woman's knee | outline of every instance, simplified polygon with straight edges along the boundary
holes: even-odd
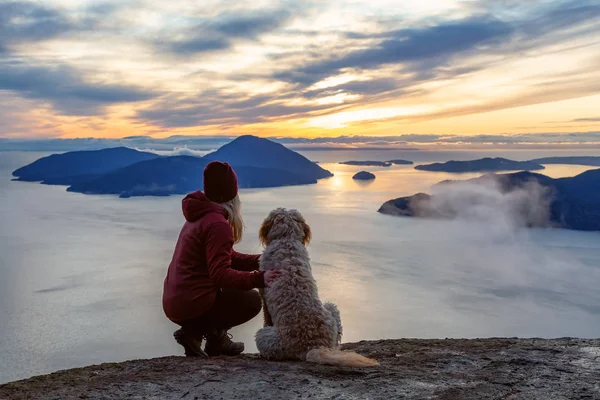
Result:
[[[258,291],[254,290],[248,292],[248,297],[246,301],[250,313],[251,311],[253,315],[253,317],[259,314],[262,308],[262,299]]]

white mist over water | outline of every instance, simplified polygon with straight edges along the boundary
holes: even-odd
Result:
[[[300,209],[313,229],[314,238],[309,250],[321,297],[339,304],[345,329],[344,341],[405,337],[560,336],[600,337],[600,294],[598,290],[600,258],[600,234],[562,230],[524,229],[502,220],[507,217],[501,211],[491,219],[463,218],[447,221],[389,217],[376,212],[380,205],[391,198],[414,194],[455,175],[417,171],[408,166],[369,168],[378,178],[366,186],[350,179],[362,167],[322,164],[336,175],[315,185],[241,192],[247,231],[238,251],[260,252],[257,231],[267,213],[278,206]],[[176,327],[163,316],[161,305],[162,282],[183,220],[180,208],[181,197],[120,199],[114,196],[89,196],[66,192],[64,187],[10,181],[10,171],[38,158],[39,154],[0,153],[0,361],[0,383],[54,370],[103,362],[183,353],[171,336]],[[255,351],[253,336],[261,323],[260,317],[233,331],[235,338],[245,342],[248,351]],[[542,172],[551,176],[574,175],[586,168],[555,166]],[[358,158],[356,154],[345,154],[341,160]],[[473,178],[479,174],[464,174],[457,179]],[[403,158],[387,153],[380,157]],[[335,156],[319,152],[323,159]]]
[[[176,146],[171,150],[161,149],[163,150],[157,149],[143,149],[137,148],[136,150],[140,151],[147,152],[155,153],[162,156],[186,156],[201,157],[216,150],[217,149],[206,151],[208,150],[200,150],[188,148],[187,146]]]
[[[503,190],[498,180],[491,176],[487,176],[476,183],[470,181],[445,183],[432,187],[432,196],[429,201],[415,204],[421,213],[427,215],[435,215],[458,220],[480,222],[503,229],[513,230],[525,227],[551,227],[550,206],[553,194],[551,190],[534,181],[527,182],[507,191]]]

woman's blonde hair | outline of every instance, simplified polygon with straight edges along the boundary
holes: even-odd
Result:
[[[242,238],[244,227],[244,223],[241,212],[241,202],[240,197],[236,195],[235,199],[219,204],[227,211],[228,215],[227,219],[232,229],[234,241],[234,243],[239,243]]]

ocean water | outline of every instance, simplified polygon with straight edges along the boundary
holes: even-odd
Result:
[[[268,211],[280,206],[300,209],[313,229],[313,241],[309,248],[321,298],[337,303],[341,311],[346,340],[412,337],[427,338],[504,336],[539,337],[600,337],[600,234],[562,230],[523,230],[509,225],[502,213],[484,221],[438,221],[389,217],[375,212],[385,200],[428,190],[431,185],[454,175],[416,171],[410,166],[380,168],[343,166],[334,162],[350,159],[378,159],[407,158],[422,162],[477,157],[483,153],[387,152],[313,151],[304,153],[336,175],[309,186],[240,191],[247,229],[237,251],[260,252],[257,231]],[[44,155],[35,153],[0,152],[0,383],[58,370],[97,363],[179,354],[183,352],[171,337],[176,327],[164,317],[161,305],[162,282],[183,220],[180,208],[181,197],[120,199],[113,196],[90,196],[66,192],[64,187],[10,181],[11,171]],[[260,316],[232,332],[237,340],[245,341],[248,352],[256,351],[252,336],[261,325]],[[554,177],[574,175],[588,169],[580,166],[550,166],[544,173]],[[354,182],[350,176],[364,168],[378,175],[374,183]],[[512,154],[517,160],[556,154],[553,152]],[[479,174],[461,174],[459,178],[475,177]]]

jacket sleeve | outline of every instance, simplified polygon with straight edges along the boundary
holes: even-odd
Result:
[[[206,253],[208,272],[211,279],[215,282],[217,286],[224,288],[233,288],[241,290],[247,290],[259,287],[264,287],[264,272],[260,271],[239,271],[232,269],[233,237],[230,226],[225,222],[217,222],[208,226],[205,235]]]
[[[232,255],[232,263],[231,267],[236,270],[243,271],[254,271],[259,269],[259,263],[260,255],[251,255],[235,252],[237,251],[233,250]]]

